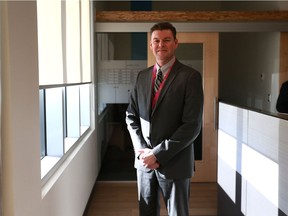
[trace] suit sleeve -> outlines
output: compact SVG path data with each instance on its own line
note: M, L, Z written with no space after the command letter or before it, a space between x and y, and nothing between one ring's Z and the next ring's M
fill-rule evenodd
M147 144L143 137L141 127L140 117L139 113L138 104L137 83L131 93L130 99L128 107L126 111L126 120L127 128L130 134L131 139L133 144L134 150L135 151L139 149L146 148L147 146ZM138 80L139 78L139 74L137 79Z
M203 97L202 79L201 75L197 72L187 78L185 83L186 87L185 92L184 107L182 116L181 123L169 139L164 140L153 149L154 154L161 165L165 165L168 161L175 157L180 152L184 150L189 146L193 144L194 140L196 139L200 132L202 126L203 104Z

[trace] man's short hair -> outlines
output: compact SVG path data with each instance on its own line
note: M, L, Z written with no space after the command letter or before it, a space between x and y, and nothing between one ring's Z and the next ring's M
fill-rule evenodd
M155 30L171 30L171 31L173 35L174 39L176 39L176 29L171 23L167 22L160 22L162 23L157 23L151 27L150 32L151 35Z

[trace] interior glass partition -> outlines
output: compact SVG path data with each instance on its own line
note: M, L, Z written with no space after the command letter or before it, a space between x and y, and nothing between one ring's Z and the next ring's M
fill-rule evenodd
M147 44L146 33L96 33L96 46L98 47L96 55L96 65L98 109L98 143L101 143L101 153L102 167L98 179L101 180L136 180L136 174L133 166L134 154L132 145L125 121L125 114L128 104L130 93L134 85L139 71L147 68Z

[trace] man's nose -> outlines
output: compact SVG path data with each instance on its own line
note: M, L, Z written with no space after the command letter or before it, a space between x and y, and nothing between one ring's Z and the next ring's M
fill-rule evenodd
M160 48L161 47L165 45L165 42L164 41L160 41L159 44Z

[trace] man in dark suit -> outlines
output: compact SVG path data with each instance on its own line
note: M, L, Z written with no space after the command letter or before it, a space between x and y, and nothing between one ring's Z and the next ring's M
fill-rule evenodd
M178 45L178 41L176 37L176 29L169 23L157 23L151 29L151 36L150 47L156 59L155 65L139 72L134 90L132 91L129 105L126 114L126 122L132 140L135 153L135 167L137 171L138 195L140 216L159 216L160 211L159 196L161 192L165 202L169 216L189 216L188 206L189 202L190 180L194 172L194 150L193 143L199 133L201 128L203 109L203 98L202 79L200 73L193 69L179 62L175 57L174 53ZM160 73L163 78L158 78Z

